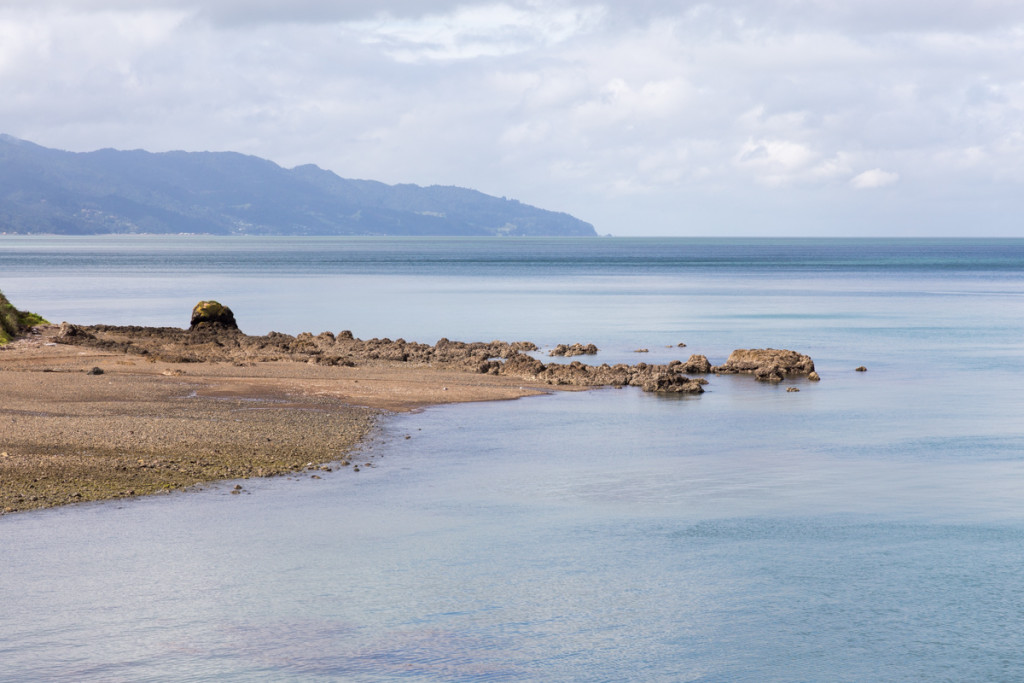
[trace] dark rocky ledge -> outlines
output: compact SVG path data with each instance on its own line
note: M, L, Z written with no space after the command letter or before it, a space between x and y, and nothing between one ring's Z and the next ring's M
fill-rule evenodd
M545 364L526 353L539 349L533 342L459 342L443 338L433 345L397 339L357 339L350 332L290 335L274 332L260 336L249 336L235 329L202 327L193 330L165 327L110 326L106 325L80 326L63 323L57 342L146 356L169 362L226 362L244 364L284 360L336 366L351 366L390 362L435 365L472 372L521 378L559 386L636 386L651 392L700 394L708 381L685 376L683 363L676 361L666 365L626 364L592 366L575 361L568 364Z

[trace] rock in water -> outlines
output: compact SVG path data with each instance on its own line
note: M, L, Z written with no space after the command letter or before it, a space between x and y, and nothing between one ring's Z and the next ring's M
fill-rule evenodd
M210 301L200 301L193 309L190 324L190 330L217 328L238 330L237 324L230 308L212 300Z
M641 389L646 392L665 393L697 394L704 393L703 386L706 382L689 378L685 376L673 373L657 373L641 385Z
M571 344L573 345L559 344L549 352L549 356L556 357L556 356L569 357L583 355L596 355L599 351L597 347L592 343L585 345L578 343Z
M696 374L706 374L711 372L712 367L709 361L705 356L697 354L692 354L686 363L682 365L680 369L682 372Z
M725 364L712 368L713 372L720 374L731 374L742 373L753 374L760 381L779 381L790 376L807 376L815 370L813 360L808 356L794 351L792 350L768 349L739 349L732 352Z

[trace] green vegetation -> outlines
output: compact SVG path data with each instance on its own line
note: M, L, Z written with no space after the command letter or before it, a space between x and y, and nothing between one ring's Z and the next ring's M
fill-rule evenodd
M13 306L2 292L0 292L0 345L4 345L23 332L34 325L49 323L38 314L20 311Z

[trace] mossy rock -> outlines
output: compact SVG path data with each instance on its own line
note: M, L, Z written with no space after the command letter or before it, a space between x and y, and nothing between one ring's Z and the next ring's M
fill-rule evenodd
M190 324L190 330L205 329L230 329L237 330L238 326L231 309L215 301L200 301L193 309Z

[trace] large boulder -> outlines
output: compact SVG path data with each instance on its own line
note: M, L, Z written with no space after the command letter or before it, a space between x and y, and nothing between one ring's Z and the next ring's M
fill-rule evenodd
M732 352L724 365L712 367L712 371L718 374L752 374L758 379L764 381L778 381L793 376L808 376L815 371L813 360L808 356L792 350L769 349L739 349Z
M239 330L231 309L215 301L201 301L193 308L189 330L214 329L226 329Z

